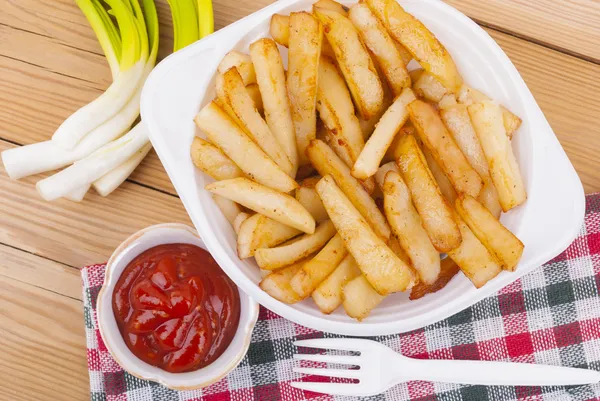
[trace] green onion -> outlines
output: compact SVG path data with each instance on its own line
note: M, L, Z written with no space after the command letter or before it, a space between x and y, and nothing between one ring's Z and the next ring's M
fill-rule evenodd
M200 39L205 37L214 32L214 20L212 0L197 0L197 5L199 21L199 35Z

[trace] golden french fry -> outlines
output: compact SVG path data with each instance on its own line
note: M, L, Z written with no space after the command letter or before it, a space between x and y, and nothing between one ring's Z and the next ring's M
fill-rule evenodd
M214 194L211 196L225 217L233 227L236 218L242 211L241 207L236 203L224 197Z
M402 127L399 131L394 138L383 159L383 162L386 163L391 161L395 161L397 157L396 157L395 153L401 138L404 135L415 135L416 133L413 125L409 125L410 121Z
M377 292L383 295L398 291L403 291L411 287L415 282L415 276L411 268L396 256L381 238L376 234L356 208L336 184L332 176L325 176L316 186L317 191L333 223L344 241L348 250L355 259L364 275L373 286Z
M238 257L242 259L254 256L256 250L260 248L270 248L278 245L300 234L301 231L289 226L276 221L261 214L257 213L250 217L241 224L239 228L237 242L237 249Z
M313 4L313 7L323 8L335 11L346 17L348 17L348 8L337 2L333 0L319 0Z
M196 125L205 132L210 141L221 149L243 172L256 181L273 189L286 193L296 188L298 184L266 155L222 109L213 102L202 108L195 118Z
M392 161L385 164L384 164L380 167L375 175L375 179L377 184L383 192L383 188L385 181L386 174L390 171L394 171L398 173L399 173L399 170L397 165L395 161Z
M369 223L372 229L382 238L386 241L390 235L390 229L383 215L379 210L375 202L357 179L351 175L349 167L333 152L333 150L322 141L318 140L313 140L307 150L307 154L312 164L317 170L321 176L330 175L334 178L337 184L363 216Z
M298 201L313 217L317 223L328 219L329 218L325 209L313 185L312 187L304 185L305 180L301 186L296 189L295 196Z
M245 178L236 178L234 179L220 181L207 185L205 189L218 195L225 197L242 205L258 213L260 213L281 223L310 234L314 232L315 228L315 221L308 211L295 199L287 194L281 193Z
M499 201L499 194L490 177L484 181L484 185L480 194L477 199L482 205L486 207L495 218L499 219L502 212L502 208Z
M278 48L274 41L270 39L263 38L250 45L250 52L256 73L257 81L266 121L270 130L284 150L292 166L292 177L294 177L298 166L298 154L294 127L286 85L286 81L283 64Z
M386 175L383 188L384 198L384 208L387 219L402 248L409 256L413 266L418 273L422 281L428 284L435 283L440 273L440 258L439 254L432 244L422 224L420 217L412 203L411 196L408 188L399 173L390 170Z
M423 153L425 157L427 164L442 194L452 207L458 196L452 184L441 168L427 149L422 148Z
M461 103L467 105L467 106L473 103L492 100L488 96L477 90L466 85L463 85L457 93L457 100ZM511 138L516 130L520 127L522 120L517 116L505 107L501 105L503 120L507 136Z
M421 69L410 71L410 75L412 80L412 87L417 97L422 98L428 101L438 103L448 94L448 89L431 74ZM448 95L452 96L454 95L450 94Z
M222 180L240 177L244 175L237 165L230 159L218 148L205 140L195 136L191 146L191 157L195 166L208 175L216 180Z
M384 93L383 104L380 110L372 117L368 119L364 119L359 116L359 123L361 127L365 141L371 136L375 128L381 117L393 102L393 96L390 90L384 85Z
M270 33L273 38L278 44L287 48L289 45L289 16L286 16L278 14L274 14L271 19L270 26ZM322 55L333 59L335 58L335 54L331 46L327 40L323 38L321 49Z
M254 83L246 86L246 90L248 93L253 102L254 106L261 115L264 114L264 107L261 94L259 89L258 84Z
M402 44L424 68L439 80L451 92L457 91L461 86L463 81L451 56L446 49L439 41L432 32L427 29L423 23L404 10L396 0L365 0L369 7L383 23L394 38Z
M356 263L352 255L348 254L328 277L318 285L316 289L312 292L311 296L321 312L326 314L330 314L342 304L343 300L342 291L347 282L362 274Z
M303 12L295 12L290 14L289 25L290 30L288 60L287 86L296 138L299 164L306 164L307 160L305 152L311 140L316 137L316 107L319 61L323 36L323 25L309 13Z
M241 227L244 221L245 221L252 216L251 214L243 212L242 212L238 214L234 220L233 225L234 230L236 234L239 234L240 230Z
M480 288L490 280L497 276L502 270L497 260L478 239L469 228L465 222L458 216L456 217L463 241L460 246L448 252L448 256L459 266L461 270L470 280L476 288Z
M513 234L507 229L482 205L472 197L468 196L464 196L459 198L456 202L456 210L482 244L499 260L503 269L511 271L515 270L523 251L524 247L523 243Z
M295 170L283 147L273 134L265 121L254 106L253 102L245 88L241 76L236 68L231 68L221 75L223 79L217 79L217 86L222 85L222 92L218 87L217 92L221 92L223 97L219 96L220 100L228 105L235 115L241 126L254 142L285 172L291 176L295 175Z
M381 118L372 135L368 140L361 152L352 169L352 175L359 179L365 180L375 174L388 149L391 145L396 135L407 120L409 116L408 109L408 105L416 99L410 88L405 88L401 94L397 97Z
M411 135L406 135L401 138L397 151L397 164L410 191L414 205L420 216L424 227L434 247L440 252L446 252L459 246L461 242L461 235L453 214L451 207L443 196L429 168L415 138Z
M290 284L292 288L301 298L305 298L311 295L318 285L329 276L346 256L348 252L345 247L344 241L338 233L327 244L323 249L308 262L304 263L302 267L291 280Z
M257 263L261 269L270 270L274 270L293 263L310 255L322 248L335 234L335 228L333 224L330 220L326 220L317 226L313 234L306 234L300 237L294 239L277 247L269 248L260 248L255 251L255 256Z
M456 98L454 94L450 93L443 96L438 103L438 107L441 111L442 110L446 108L451 107L458 104L456 100Z
M384 91L375 66L365 46L362 42L356 29L349 19L334 11L326 9L315 7L313 13L323 23L325 34L335 53L336 58L357 108L359 115L364 119L368 119L375 115L383 106Z
M396 235L392 234L387 244L390 249L408 266L413 270L414 270L409 256L406 252L402 247ZM420 281L417 272L415 272L416 278L416 283Z
M220 74L224 74L228 70L234 67L237 68L242 78L245 86L256 83L256 77L254 67L251 59L249 55L233 50L226 54L220 63L217 69Z
M260 288L274 298L287 304L292 304L300 301L302 298L298 296L290 286L290 281L295 274L299 271L305 261L302 261L272 272L263 278L259 285Z
M468 111L489 166L492 181L498 192L500 204L505 212L523 203L528 198L520 171L502 120L502 113L498 104L488 101L468 105Z
M469 163L444 125L438 114L432 106L420 100L416 100L408 106L411 121L415 127L417 132L425 147L429 150L433 157L444 172L458 193L464 193L473 196L478 196L483 185L482 179Z
M421 298L427 294L434 293L444 288L455 275L460 271L459 267L451 258L447 257L441 261L441 265L440 274L437 280L431 284L427 284L422 282L414 286L411 291L409 299L414 300Z
M380 67L386 80L393 92L397 97L405 87L410 87L411 81L399 48L403 47L393 40L383 25L371 11L367 5L359 2L353 5L348 13L348 17L358 30L362 39Z
M364 275L361 275L349 281L343 288L343 306L346 313L351 317L361 321L369 315L372 310L376 307L384 300L385 296L379 294L371 285Z

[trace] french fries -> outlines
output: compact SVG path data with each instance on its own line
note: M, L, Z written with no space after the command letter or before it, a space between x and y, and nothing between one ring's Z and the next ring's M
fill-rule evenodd
M457 93L457 98L460 103L467 105L467 106L473 103L492 100L488 96L477 90L466 85L463 85ZM520 127L522 120L517 116L505 107L501 105L504 126L508 137L511 138L516 130Z
M243 212L242 212L237 215L235 219L234 218L233 226L235 233L239 235L240 228L244 221L251 217L251 214Z
M442 110L453 106L458 104L455 95L450 93L451 94L446 94L442 97L438 103L438 106L439 110Z
M417 97L422 98L428 101L438 103L448 94L448 89L432 75L422 69L418 69L410 72L410 76L412 80L412 87L414 92Z
M289 16L286 16L278 14L274 14L271 19L270 26L270 33L274 40L280 45L287 48L289 45ZM322 55L333 59L335 58L335 54L332 47L326 39L327 38L323 38L321 49Z
M250 44L250 52L256 73L257 81L266 121L270 130L282 147L292 166L291 175L293 178L298 167L298 153L294 127L286 85L286 79L282 60L277 46L273 40L264 38Z
M313 7L318 7L328 9L334 11L335 11L346 17L348 17L348 8L337 2L333 0L319 0L313 4Z
M298 201L313 217L317 223L328 219L329 218L325 209L314 187L317 184L310 178L303 181L301 185L296 190L295 197ZM321 178L318 176L317 180Z
M212 101L198 112L195 118L196 125L205 132L210 141L217 146L247 175L261 184L282 192L289 192L297 187L297 183L263 152L226 113Z
M434 76L451 92L459 91L463 81L451 56L446 49L430 31L417 19L402 8L396 0L366 0L367 5L383 23L394 38L402 44L424 68Z
M492 255L473 233L464 221L458 216L456 217L462 238L462 242L460 246L448 252L448 256L459 266L461 270L470 280L476 288L480 288L500 273L502 269L494 255Z
M428 150L422 148L423 153L428 166L442 194L451 206L453 205L458 196L452 184Z
M383 25L371 11L367 5L359 2L353 5L350 9L348 15L350 20L358 30L361 38L376 60L380 67L387 82L395 96L401 95L403 89L410 86L411 80L407 70L405 66L406 64L399 49L401 45L397 44L391 37Z
M348 254L328 277L320 283L311 295L315 303L321 311L326 314L330 314L342 304L343 300L343 289L347 282L361 275L361 272L356 263L352 255Z
M411 120L420 138L425 146L442 169L458 193L464 193L475 197L479 195L483 185L482 179L469 163L444 125L439 116L432 106L420 100L417 100L408 105L408 109Z
M298 296L290 286L290 281L295 274L299 271L305 261L302 261L291 265L272 272L264 277L259 284L260 288L274 298L287 304L292 304L300 301L303 299Z
M234 179L219 181L208 185L204 188L213 193L227 198L248 208L289 226L309 234L315 233L315 221L308 211L294 198L286 194L281 193L245 178L236 178Z
M456 202L456 210L482 244L497 258L503 269L511 271L515 270L518 263L523 252L524 246L520 240L500 223L487 209L473 198L469 196L465 196L459 198Z
M384 295L398 291L403 291L413 286L416 279L411 269L391 251L384 241L376 234L364 218L336 184L332 176L325 176L316 186L317 191L333 223L344 241L346 247L355 259L364 275L378 293Z
M385 182L385 178L388 172L390 171L394 171L398 173L399 173L399 170L397 165L395 161L392 161L385 164L384 164L380 167L375 175L375 179L377 184L379 188L383 191L383 187Z
M264 107L261 94L258 85L255 83L246 86L246 90L248 93L253 102L254 106L261 115L265 114L264 113Z
M420 216L424 227L434 247L440 252L447 252L459 246L461 242L461 236L450 206L441 193L419 147L415 138L410 135L405 135L400 140L397 151L397 164L410 191L414 205Z
M230 159L219 149L215 146L201 138L195 137L191 146L191 157L195 166L208 175L216 180L221 180L242 177L244 174L234 162Z
M383 115L376 127L372 135L368 140L361 152L352 169L352 175L359 179L364 180L372 176L376 173L378 168L388 149L391 145L395 136L407 120L409 116L408 109L408 105L416 99L410 88L405 88Z
M409 298L411 300L419 299L428 294L434 293L445 287L449 282L460 270L458 266L451 258L447 257L441 261L441 266L440 273L435 283L429 284L422 282L419 283L412 288Z
M335 227L329 219L318 225L313 234L306 234L274 248L260 248L255 251L255 256L257 263L261 269L270 270L274 270L296 262L312 254L322 248L336 233Z
M371 311L381 303L385 298L385 296L379 294L371 285L364 275L360 275L347 283L343 288L343 306L346 313L351 317L361 321L369 315Z
M316 107L319 61L323 36L323 25L309 13L303 12L290 13L289 26L289 40L287 86L296 138L299 163L304 165L307 161L306 149L311 140L316 137Z
M383 106L384 91L375 66L367 50L361 40L356 29L348 18L334 11L314 6L314 14L323 23L325 34L335 53L335 56L356 105L359 115L364 119L368 119L375 115Z
M222 84L222 95L221 101L227 104L234 114L244 130L248 133L250 137L280 168L290 176L294 175L295 170L286 153L280 143L272 133L265 121L254 106L252 99L248 94L244 86L241 76L236 68L231 68L221 75L223 78L216 81ZM216 92L221 92L218 88Z
M234 227L236 217L242 212L241 207L236 203L224 197L214 194L213 193L212 197L216 204L230 224Z
M348 252L345 247L344 242L339 234L336 234L318 254L307 262L303 264L302 268L297 272L291 280L290 284L292 288L301 298L305 298L311 295L318 285L329 276L346 256Z
M395 136L383 159L383 162L386 163L391 161L395 161L397 157L396 157L395 153L399 143L403 135L416 135L415 130L409 120L399 131Z
M418 273L423 283L432 284L437 280L440 273L440 255L433 246L423 226L420 218L412 203L411 196L408 188L399 173L394 171L388 171L385 177L383 189L384 197L384 208L386 216L402 248L409 256L413 266Z
M257 249L262 248L270 248L278 245L300 234L302 232L287 225L283 224L261 214L257 213L245 220L239 227L237 242L237 251L239 259L243 259L254 256Z
M220 74L224 74L228 70L234 67L236 67L242 78L245 86L256 83L256 77L254 67L251 59L249 55L233 50L226 54L218 66L217 70Z
M498 192L500 204L504 213L526 201L527 196L523 180L519 168L503 123L501 110L498 104L490 101L479 102L468 106L468 111L481 144L490 169L491 179Z
M319 140L313 140L307 150L307 154L311 162L321 176L331 175L338 185L354 206L368 222L377 235L386 241L389 237L391 232L385 218L378 208L374 201L356 178L351 175L350 170L338 156L323 142Z

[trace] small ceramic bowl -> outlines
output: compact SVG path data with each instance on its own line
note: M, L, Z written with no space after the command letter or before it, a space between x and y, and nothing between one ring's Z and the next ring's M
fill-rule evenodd
M241 361L247 352L250 342L252 332L258 317L259 304L239 289L240 305L240 321L236 332L230 344L222 355L209 365L196 371L181 373L170 373L142 361L131 352L125 343L118 328L112 306L112 297L115 285L126 266L139 254L151 248L162 244L179 243L194 244L206 250L204 243L195 230L183 224L161 224L146 228L134 234L126 240L115 250L107 264L105 280L98 297L97 306L97 315L100 332L107 348L113 357L122 368L134 376L142 379L151 380L173 389L182 390L189 390L205 387L218 381L234 369Z

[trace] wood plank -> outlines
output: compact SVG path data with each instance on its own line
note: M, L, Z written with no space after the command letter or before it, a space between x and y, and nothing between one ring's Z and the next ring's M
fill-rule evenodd
M0 361L0 375L2 382L0 389L0 399L9 400L80 400L89 398L89 379L86 360L86 345L83 320L83 307L81 302L4 276L0 276L0 302L2 306L0 316L0 347L2 354Z
M12 181L3 173L0 177L0 242L70 266L80 267L88 264L105 262L119 243L138 230L151 225L166 222L177 222L191 224L183 206L178 198L129 182L125 183L106 199L91 190L82 203L77 203L62 199L55 202L44 202L36 192L34 183L38 180L32 177L19 181ZM14 146L5 142L0 142L0 151Z
M444 0L478 22L546 45L581 57L600 62L600 2L596 0L531 0Z

